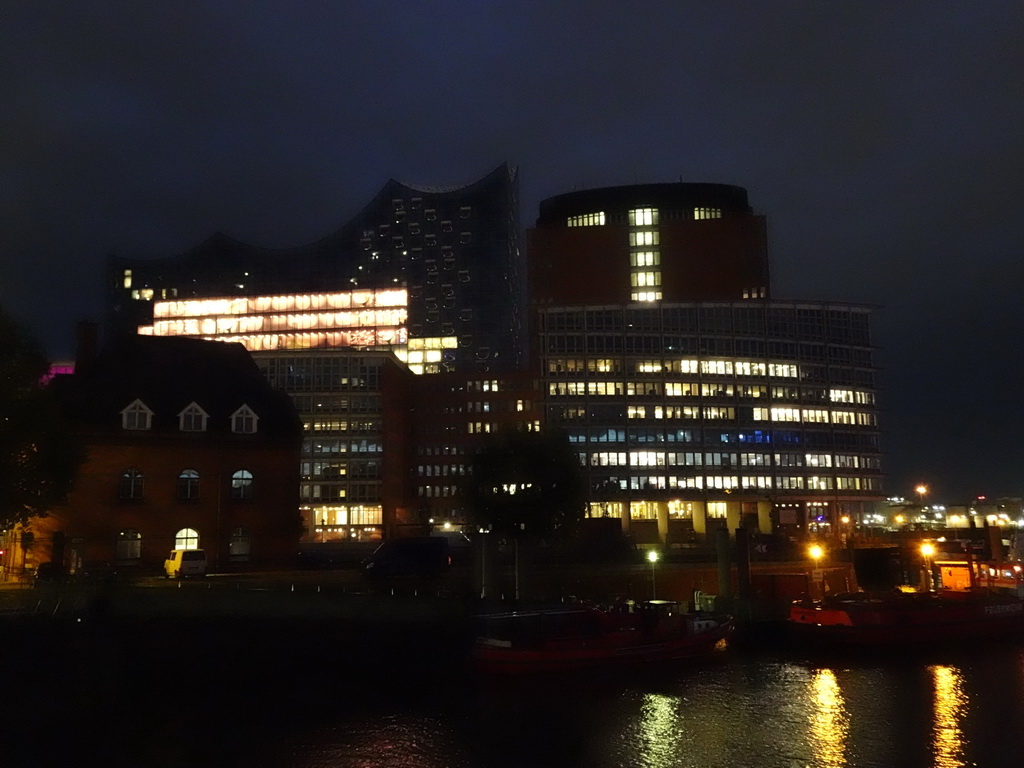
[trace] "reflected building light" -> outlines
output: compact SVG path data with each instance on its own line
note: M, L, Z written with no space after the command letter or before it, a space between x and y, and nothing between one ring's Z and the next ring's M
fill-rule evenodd
M674 765L678 755L674 752L679 734L679 726L676 709L679 701L674 697L650 693L643 696L639 728L642 745L639 755L643 756L642 764L653 768Z
M825 669L816 671L810 682L809 697L811 701L809 736L809 741L816 758L816 765L826 768L843 768L847 765L845 756L849 730L848 715L836 675L832 670Z
M963 689L963 680L960 671L956 667L936 665L930 668L933 677L935 693L933 734L932 748L935 768L961 768L967 764L964 759L964 738L960 725L966 714L968 701Z

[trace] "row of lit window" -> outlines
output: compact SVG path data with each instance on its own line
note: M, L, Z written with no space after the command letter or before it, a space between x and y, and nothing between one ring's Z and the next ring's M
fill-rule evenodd
M639 373L678 373L689 374L751 376L768 376L776 378L797 378L799 374L797 365L788 363L769 363L743 360L701 359L684 358L672 360L646 359L625 361ZM549 373L575 372L618 373L622 367L622 360L618 358L554 358L548 360L547 369Z
M662 490L681 489L704 490L747 490L753 489L802 490L853 490L876 492L881 488L881 480L873 477L833 477L826 475L803 476L731 475L680 476L674 475L645 475L620 478L611 481L603 480L595 490L599 495L601 489L614 493L623 490Z
M237 315L175 320L157 320L146 335L167 336L204 336L261 333L267 334L300 331L342 329L356 328L369 329L403 326L407 320L407 309L395 308L297 314Z
M304 294L249 297L230 297L159 302L154 305L153 314L155 318L206 318L231 315L264 315L272 312L281 313L300 313L343 310L358 310L376 308L397 308L406 307L408 302L407 290L399 288L376 290L360 290L323 294Z
M372 347L392 347L405 344L406 328L389 328L387 329L365 329L350 331L270 334L263 335L215 336L200 336L206 340L229 341L240 343L249 351L276 351L327 348ZM154 335L152 326L139 326L138 331L139 335Z
M612 466L632 466L636 467L653 466L719 466L770 467L774 466L826 468L836 467L846 469L879 469L879 461L877 457L844 454L812 453L791 454L779 453L772 454L766 453L644 451L603 451L578 454L581 464L597 467Z
M639 268L657 267L660 266L660 251L655 251L646 250L631 252L630 257L631 268L635 270Z
M696 490L759 490L854 491L879 491L881 482L876 478L816 476L717 475L683 476L647 475L601 481L595 492L641 491L685 489Z
M567 226L571 227L592 226L602 226L606 224L606 214L602 211L598 212L585 214L567 217Z
M585 396L608 396L631 397L654 396L679 397L746 397L757 398L765 396L765 388L756 386L690 382L620 381L592 381L549 381L547 389L550 396L576 397ZM864 397L864 402L868 405L871 399Z
M660 236L658 230L634 230L629 233L629 241L630 247L637 247L656 246L660 244Z
M695 406L637 406L629 405L626 410L626 416L630 419L645 419L649 417L659 419L705 419L709 420L722 419L735 419L736 411L734 407L716 406L705 406L701 407Z
M864 426L877 426L877 418L874 413L855 411L843 411L822 409L792 408L779 407L767 408L755 408L753 410L753 421L812 423L825 423Z
M314 525L334 526L339 525L381 525L383 517L382 507L378 505L322 505L307 511Z
M635 271L630 274L631 287L652 287L661 285L661 275L660 271Z
M633 302L653 302L660 301L663 297L662 291L650 291L652 290L642 291L632 291L630 297Z

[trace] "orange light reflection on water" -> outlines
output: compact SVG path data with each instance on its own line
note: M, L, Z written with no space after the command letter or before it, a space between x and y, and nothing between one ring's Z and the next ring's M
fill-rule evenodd
M932 746L935 768L959 768L965 766L963 736L960 725L967 711L968 699L963 690L963 677L956 667L935 665L928 669L932 673L935 693L933 735L933 742Z
M815 672L809 682L810 717L808 738L816 758L816 765L822 768L842 768L846 766L846 749L849 732L849 718L835 673L827 668Z

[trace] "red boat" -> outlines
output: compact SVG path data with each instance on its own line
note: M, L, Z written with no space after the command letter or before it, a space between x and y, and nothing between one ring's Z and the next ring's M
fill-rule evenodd
M900 591L841 593L818 600L800 600L791 605L788 622L797 637L830 645L886 646L915 645L1008 636L1024 628L1024 600L1014 595L982 589L905 592Z
M609 610L594 606L576 606L567 608L494 614L480 617L480 628L473 647L474 662L481 672L498 674L518 674L676 660L709 654L723 648L734 627L732 617L720 614L682 612L675 601L654 600Z

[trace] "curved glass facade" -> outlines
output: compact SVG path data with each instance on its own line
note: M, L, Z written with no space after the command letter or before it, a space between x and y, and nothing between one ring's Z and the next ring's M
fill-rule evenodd
M565 430L589 476L591 516L688 520L698 532L713 518L758 515L762 526L836 523L843 515L861 513L861 503L881 496L880 452L873 354L869 329L870 308L828 303L745 301L721 303L548 307L538 312L538 343L547 424Z

